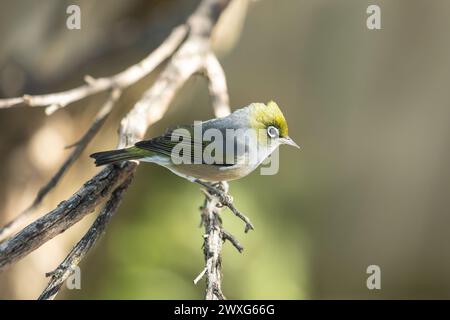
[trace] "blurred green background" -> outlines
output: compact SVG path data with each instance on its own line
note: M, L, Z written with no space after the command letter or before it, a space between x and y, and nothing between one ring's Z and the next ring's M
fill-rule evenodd
M226 37L216 39L220 59L226 72L232 107L237 108L256 102L277 101L288 119L290 134L302 147L302 151L281 147L279 173L274 176L260 176L258 170L244 179L230 183L235 205L252 219L257 230L244 235L242 223L228 211L223 212L224 225L246 246L242 255L226 242L223 253L223 292L230 299L450 298L450 168L450 37L450 2L417 0L378 1L352 0L264 0L247 2L242 0L240 10L248 9L240 38L234 45L220 46ZM29 1L2 1L1 6L4 17L0 23L0 97L67 89L79 84L85 73L95 76L110 75L139 60L162 41L172 28L188 16L199 1L78 1L82 10L82 31L65 30L65 9L69 2L55 0ZM82 264L82 290L64 290L58 298L79 299L202 299L204 282L195 286L192 281L203 268L202 233L198 208L204 199L198 187L155 165L142 164L117 213L104 236ZM61 147L74 141L84 132L105 96L100 95L76 103L50 117L45 116L42 109L23 108L0 111L0 179L0 220L4 223L30 203L34 194L63 160L67 152ZM88 227L92 216L0 275L0 298L35 298L45 285L44 273L55 268ZM44 213L73 192L96 171L88 157L89 153L114 147L117 141L116 131L120 119L153 81L153 75L128 90L104 128L45 203L40 213ZM158 135L171 125L207 119L213 116L204 79L196 75L181 91L164 118L149 130L148 137ZM366 28L366 9L371 3L381 6L382 30L371 31ZM381 266L381 290L368 291L366 268L373 264Z

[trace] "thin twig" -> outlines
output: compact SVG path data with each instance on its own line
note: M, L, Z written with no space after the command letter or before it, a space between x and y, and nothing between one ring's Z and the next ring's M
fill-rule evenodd
M79 157L99 130L111 112L114 106L121 94L121 89L114 89L111 93L108 99L98 112L94 121L91 126L78 142L73 145L74 149L48 183L41 188L38 192L37 195L31 205L11 221L2 228L0 228L0 242L4 240L10 236L22 226L34 211L42 202L45 196L54 188L65 173L70 167Z
M222 234L222 238L231 242L233 246L237 249L239 253L242 253L244 249L244 248L234 236L230 233L224 229L222 228L221 230Z
M121 202L123 195L132 179L130 175L123 184L116 188L98 216L95 221L80 241L75 246L59 266L53 271L47 274L52 277L51 278L47 286L39 297L38 300L47 300L54 299L62 285L73 272L73 270L95 244L105 230L107 225L117 210Z
M74 102L85 98L91 95L114 88L119 88L123 89L135 83L153 71L158 66L173 54L177 47L182 43L188 32L188 26L182 25L173 30L169 36L159 47L140 62L113 76L95 79L90 76L85 76L86 84L70 90L55 93L40 95L25 95L22 97L18 97L6 99L0 99L0 109L14 107L24 104L33 107L47 107L46 111L47 115Z
M206 266L200 273L193 281L194 284L197 284L203 277L207 271L207 270Z

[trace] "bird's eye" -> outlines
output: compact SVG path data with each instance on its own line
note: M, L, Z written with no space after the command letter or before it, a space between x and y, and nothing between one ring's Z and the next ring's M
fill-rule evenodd
M277 128L273 126L269 126L267 129L267 133L271 138L275 138L279 137L279 132Z

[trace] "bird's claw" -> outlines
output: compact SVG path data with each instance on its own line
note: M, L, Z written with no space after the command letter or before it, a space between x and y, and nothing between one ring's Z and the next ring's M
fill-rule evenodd
M208 198L216 197L218 201L216 206L220 208L226 206L238 217L245 223L245 234L250 230L255 230L251 222L246 216L236 209L233 203L234 200L232 196L227 193L228 189L228 185L225 183L210 184L199 180L194 180L199 184L205 187L207 189L203 191Z

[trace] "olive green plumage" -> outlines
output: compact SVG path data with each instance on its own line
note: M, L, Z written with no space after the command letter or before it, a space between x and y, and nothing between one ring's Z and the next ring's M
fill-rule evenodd
M145 151L140 149L136 147L130 147L130 148L114 150L109 151L99 152L89 155L95 159L95 163L98 167L104 165L121 161L141 159L144 155Z
M280 137L288 137L288 127L287 122L283 114L276 103L273 101L269 101L266 105L262 103L255 103L250 106L250 113L251 124L254 129L262 129L272 126L276 127L279 131Z

